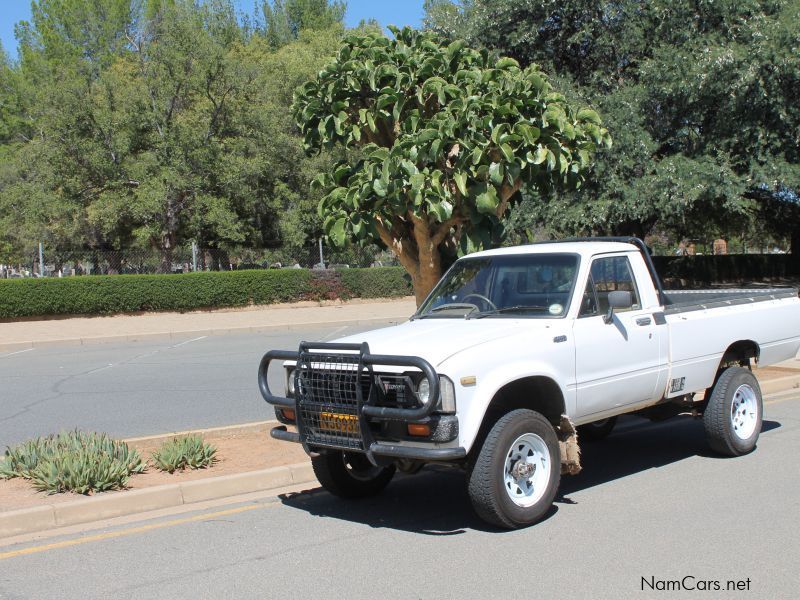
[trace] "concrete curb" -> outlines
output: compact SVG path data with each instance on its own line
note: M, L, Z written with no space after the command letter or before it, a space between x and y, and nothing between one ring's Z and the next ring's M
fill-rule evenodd
M408 315L392 317L378 317L363 319L330 320L309 322L300 324L284 324L235 327L220 329L205 329L106 336L54 339L38 341L28 341L0 343L0 352L10 352L45 347L72 346L84 346L109 343L159 341L180 341L189 336L215 336L239 333L265 333L277 331L293 331L319 325L368 325L395 324L407 320Z
M316 482L310 462L276 467L267 469L164 485L149 488L119 492L101 496L5 512L0 512L0 538L8 537L38 532L59 527L88 523L110 518L168 508L243 494L273 490L291 485Z

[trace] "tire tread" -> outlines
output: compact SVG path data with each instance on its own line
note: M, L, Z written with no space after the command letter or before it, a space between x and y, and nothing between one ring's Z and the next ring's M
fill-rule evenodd
M743 450L736 447L732 441L732 433L729 427L729 415L730 407L727 401L729 389L733 380L741 375L745 374L752 379L751 384L759 399L759 412L763 413L760 388L757 380L750 370L740 367L728 367L719 377L713 388L703 415L703 420L708 444L715 452L727 456L739 456L748 452L753 448ZM762 417L759 413L759 422Z
M492 427L470 466L468 484L468 492L474 509L480 518L489 523L505 529L514 529L532 523L520 523L508 517L502 507L500 494L504 493L494 485L496 475L494 461L502 435L503 430L516 420L524 418L532 418L551 431L555 435L552 425L544 416L537 412L525 409L517 409L509 412L501 417ZM551 457L552 464L551 468L557 472L556 489L560 478L560 456Z

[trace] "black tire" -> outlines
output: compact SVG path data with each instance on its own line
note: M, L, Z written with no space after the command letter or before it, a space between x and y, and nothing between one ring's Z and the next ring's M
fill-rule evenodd
M703 418L708 443L714 451L727 456L738 456L749 453L755 448L762 425L763 403L760 388L757 380L750 370L739 367L730 367L725 370L718 379L709 397Z
M561 472L559 444L553 425L541 414L530 410L518 409L508 413L498 420L489 432L471 464L468 482L468 491L474 510L483 520L503 528L512 529L528 526L540 520L550 509L559 485ZM549 471L542 471L540 484L529 498L525 498L521 485L506 481L506 474L513 479L512 473L507 466L521 462L514 460L514 453L523 446L518 444L527 434L535 445L543 442L540 448L547 451L547 456L542 452L542 461L533 471L531 478L535 477L536 469L549 467ZM529 500L534 500L530 506L520 505ZM524 495L514 500L515 491ZM530 455L534 460L538 454Z
M329 451L311 459L314 473L321 485L330 493L339 497L348 499L361 498L375 495L379 493L389 484L395 473L395 466L379 467L372 465L364 454L338 451Z
M577 428L579 440L594 441L598 441L607 437L613 430L617 421L617 417L609 417L611 418L604 419L583 425Z

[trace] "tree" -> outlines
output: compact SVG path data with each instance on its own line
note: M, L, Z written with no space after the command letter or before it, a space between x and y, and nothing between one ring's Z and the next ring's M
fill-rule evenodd
M355 158L341 163L317 181L326 194L319 205L327 235L338 245L350 238L362 241L378 240L393 251L412 279L417 300L421 302L442 275L443 253L459 251L465 253L488 247L502 236L504 220L523 186L542 192L556 187L579 187L596 146L610 146L610 139L596 112L588 109L577 110L553 89L544 75L535 65L522 70L514 59L492 60L487 52L470 49L462 40L444 46L436 34L394 29L393 41L373 33L347 36L334 62L299 90L294 103L295 116L309 153L340 145L358 152Z
M800 93L800 57L795 50L800 36L800 4L786 0L716 0L712 2L688 0L619 0L598 2L586 0L473 0L461 3L431 0L426 24L434 30L454 36L466 36L469 42L518 59L522 65L536 63L552 70L565 94L591 102L602 114L615 143L615 152L600 154L584 187L547 203L526 201L528 221L546 225L554 233L648 234L665 230L679 236L737 235L762 220L776 235L785 235L768 216L782 212L768 203L780 203L785 190L797 190L800 116L796 99Z
M264 37L273 48L279 48L299 38L301 31L319 30L326 30L335 27L342 27L346 7L344 2L323 0L262 0L262 11L265 23L264 30Z

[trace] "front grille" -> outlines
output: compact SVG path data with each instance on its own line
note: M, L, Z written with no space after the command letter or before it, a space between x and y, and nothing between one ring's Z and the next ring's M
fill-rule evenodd
M359 354L338 354L302 353L297 364L297 393L298 423L301 435L309 445L364 451L363 422L360 413L361 405L369 398L370 379L360 362Z
M411 378L407 375L403 374L385 374L381 373L374 376L376 386L375 403L378 405L405 408L412 408L418 405L412 386Z

